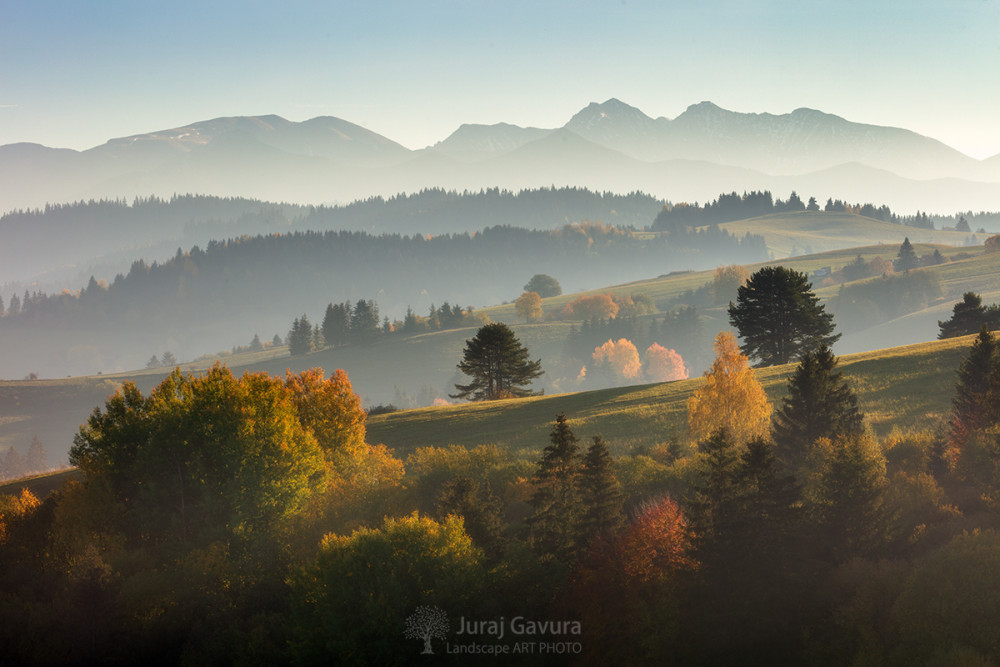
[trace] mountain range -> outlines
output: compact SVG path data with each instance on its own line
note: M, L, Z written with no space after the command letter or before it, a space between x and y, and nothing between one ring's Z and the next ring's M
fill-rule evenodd
M673 120L652 117L616 99L588 105L561 127L546 129L505 124L463 125L443 141L416 151L345 120L327 116L296 123L277 116L227 117L116 139L82 152L23 143L0 146L0 212L77 200L196 193L307 203L331 203L438 187L459 190L572 185L621 192L642 190L671 201L707 201L722 192L758 189L858 202L877 201L905 211L918 209L941 213L1000 208L1000 156L978 161L935 140L904 129L855 123L824 112L802 108L783 115L732 112L705 101L691 106Z

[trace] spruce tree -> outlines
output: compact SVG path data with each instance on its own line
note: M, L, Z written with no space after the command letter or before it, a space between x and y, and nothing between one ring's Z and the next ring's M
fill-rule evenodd
M563 561L574 553L576 528L579 518L579 498L577 480L579 472L577 439L570 428L564 414L559 414L550 434L550 443L545 449L532 480L535 490L530 500L534 512L527 520L532 542L537 552L542 556L551 556Z
M595 436L584 457L579 477L579 489L582 513L579 526L578 546L582 549L598 535L611 536L622 526L623 520L622 505L623 501L620 486L612 470L612 461L606 444L600 436Z
M895 263L895 269L898 271L908 271L919 266L919 260L913 247L907 236L898 251L897 259Z
M950 436L953 444L960 447L966 444L971 434L975 431L986 426L997 418L996 408L990 406L999 399L998 392L1000 388L1000 372L997 368L998 346L987 327L983 325L969 352L968 356L959 367L950 425Z
M28 473L36 473L48 471L49 467L47 456L44 446L40 439L35 435L30 444L27 454L25 468Z
M449 515L458 515L464 518L466 532L476 545L480 547L492 562L498 562L503 555L504 541L503 533L504 529L503 508L500 499L493 493L488 481L479 482L465 475L454 478L444 485L437 503L438 518L443 520Z
M783 399L783 406L775 412L772 424L772 434L776 445L778 458L789 471L796 472L800 470L812 445L821 437L833 438L839 435L855 435L860 433L863 427L863 415L858 408L856 396L841 372L836 371L837 361L830 348L824 345L803 357L789 383L789 395Z
M937 338L942 339L974 334L978 332L987 319L987 309L983 304L980 295L971 291L963 294L963 300L954 305L952 317L946 321L938 321L940 331Z

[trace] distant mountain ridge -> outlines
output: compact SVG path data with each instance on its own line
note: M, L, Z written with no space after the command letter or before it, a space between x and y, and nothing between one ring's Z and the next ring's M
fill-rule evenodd
M904 129L855 123L834 115L803 108L784 114L730 112L710 102L695 103L674 119L652 117L614 98L584 107L559 128L466 124L435 145L416 151L346 120L327 116L296 123L274 115L217 118L168 129L114 139L82 152L23 143L0 146L0 212L83 199L158 196L188 193L246 197L311 204L337 202L437 187L460 190L502 187L576 186L626 192L640 189L672 201L703 201L726 190L812 188L825 172L839 168L840 179L814 194L858 201L873 189L894 208L939 211L1000 209L1000 155L980 162L937 141ZM956 190L939 179L962 180ZM843 173L844 165L857 165L854 175ZM884 175L872 182L872 169Z

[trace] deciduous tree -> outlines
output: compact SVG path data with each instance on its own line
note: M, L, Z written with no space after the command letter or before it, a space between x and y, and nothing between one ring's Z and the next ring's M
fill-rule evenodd
M772 409L762 387L755 377L746 357L739 352L734 335L720 331L715 340L716 359L705 375L706 381L687 401L689 431L696 440L702 440L710 436L721 428L725 428L736 444L743 444L755 437L764 437L767 433Z
M674 350L665 348L654 342L644 353L644 371L647 379L653 382L665 382L685 379L689 378L689 373L680 354Z
M546 274L535 274L524 287L524 292L536 292L540 297L545 298L562 295L562 289L558 281L554 278Z
M641 368L641 364L637 350L634 344L628 340L623 338L616 341L610 340L594 349L592 356L595 367L606 367L611 373L613 381L618 384L636 380L639 376Z
M515 308L518 314L528 322L533 322L541 319L543 312L540 295L536 292L524 292L515 302Z
M578 297L565 306L564 312L567 316L576 319L590 320L595 318L600 319L614 318L620 310L610 294L597 294L595 295L586 295Z

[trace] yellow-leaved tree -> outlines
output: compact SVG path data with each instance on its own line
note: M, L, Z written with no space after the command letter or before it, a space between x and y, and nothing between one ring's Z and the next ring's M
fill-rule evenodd
M541 319L543 315L543 309L540 295L536 292L530 291L522 294L515 302L515 308L518 314L529 323L537 321Z
M720 332L716 337L714 345L716 358L711 367L705 374L706 383L689 398L687 403L689 430L695 440L703 440L721 428L726 428L735 442L741 445L756 437L768 436L772 408L761 385L754 376L747 357L741 353L734 335L728 332Z

